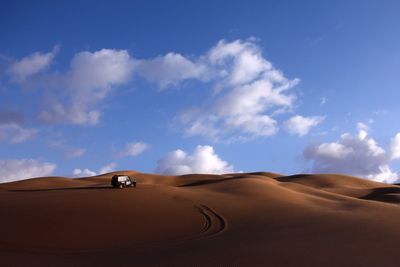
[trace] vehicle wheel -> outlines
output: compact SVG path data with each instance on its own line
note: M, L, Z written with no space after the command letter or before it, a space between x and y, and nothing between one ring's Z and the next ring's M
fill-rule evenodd
M122 183L121 185L120 183L119 188L122 189L123 187Z

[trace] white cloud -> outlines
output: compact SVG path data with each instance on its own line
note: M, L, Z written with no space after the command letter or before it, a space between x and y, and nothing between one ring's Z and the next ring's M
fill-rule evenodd
M400 133L392 140L391 152L388 152L378 145L376 141L370 137L366 131L360 129L358 135L352 135L348 133L343 134L338 141L330 143L324 143L317 145L310 146L304 150L304 157L308 160L312 161L312 172L317 173L343 173L358 176L377 181L382 182L392 183L398 180L398 174L393 172L389 165L392 159L398 158L398 147L400 139ZM365 128L358 125L358 128Z
M159 56L153 59L143 60L136 60L136 70L138 75L140 75L150 82L159 84L158 85L162 88L169 86L177 85L180 82L187 79L200 79L200 80L204 78L207 70L203 64L197 62L193 62L180 54L174 53L169 53L163 56Z
M132 74L133 66L132 58L126 50L102 49L92 53L87 51L76 54L72 60L71 65L71 69L69 75L69 79L70 87L85 90L94 90L90 91L98 96L96 97L102 97L107 89L114 85L123 84L130 80Z
M277 131L276 121L267 115L252 115L245 114L226 118L225 125L227 128L240 129L243 133L252 135L263 136L269 136L274 135Z
M84 177L93 176L97 175L97 173L89 169L74 169L73 172L73 176L76 177Z
M361 122L358 122L357 125L357 129L360 131L367 131L369 130L369 126Z
M261 50L253 40L243 41L238 40L231 42L221 41L202 58L203 62L207 62L210 72L214 75L209 76L218 90L214 101L210 104L191 112L185 112L181 119L185 126L186 135L201 135L210 136L217 140L225 140L234 138L243 140L254 137L274 135L278 130L276 119L271 118L275 115L292 109L296 96L288 91L300 81L297 79L289 80L267 60L262 55Z
M39 160L33 159L8 159L6 160L0 160L0 171L1 169L0 178L0 182L8 182L25 179L31 178L51 175L56 168L56 164L51 163L47 162L43 162Z
M34 138L38 134L39 130L31 128L27 128L22 126L24 119L22 114L18 112L1 110L0 113L0 142L2 141L14 144L19 143L25 142Z
M324 117L322 116L304 117L299 115L295 115L285 122L284 124L286 128L290 134L295 135L303 136L309 133L310 129L314 127L324 120Z
M30 128L25 128L16 123L7 123L5 124L0 124L0 141L3 140L14 144L17 143L21 143L32 139L38 132L38 130Z
M369 126L361 122L358 122L357 124L357 128L359 131L358 135L361 140L365 139L367 137L368 133L367 131L369 130Z
M400 133L397 133L393 139L391 140L390 151L391 155L391 159L399 159L400 157Z
M136 75L156 84L161 88L176 85L185 80L192 79L203 82L215 89L217 96L210 104L201 108L194 116L185 115L184 123L186 135L211 135L221 139L230 135L248 137L273 135L278 131L277 122L272 116L290 110L296 97L288 91L298 83L298 79L289 80L267 60L263 56L260 48L252 38L246 41L238 40L230 42L220 41L205 54L193 59L184 56L178 53L171 53L148 59L134 59L124 50L109 50L105 49L92 53L86 52L78 53L72 61L70 74L65 77L70 87L80 89L74 92L69 106L61 103L52 103L51 111L45 111L40 116L47 121L68 121L73 123L94 125L99 121L100 110L95 108L97 103L107 95L110 87L128 82L131 76Z
M103 49L92 53L90 52L82 52L75 55L71 62L71 68L69 72L63 76L64 83L62 95L66 95L69 100L67 101L54 100L49 103L49 107L40 114L40 118L48 122L65 122L84 125L94 125L98 123L100 118L101 112L98 107L98 103L104 99L112 88L116 86L128 83L132 76L134 64L132 59L126 50Z
M99 175L115 171L115 169L117 166L117 164L115 163L110 163L100 168L97 172L89 169L88 168L82 169L77 168L73 170L72 175L75 177L86 177Z
M173 151L169 153L164 157L158 161L158 165L156 170L158 173L172 175L178 175L194 173L221 174L225 173L229 173L234 171L233 166L222 160L214 151L213 147L209 146L202 146L198 145L192 154L188 154L180 149Z
M315 148L315 153L322 157L328 158L332 157L333 158L340 159L345 157L349 154L353 152L353 149L347 147L342 144L335 142L331 143L325 143L321 144Z
M137 156L141 154L145 151L150 148L150 145L146 143L142 142L132 142L127 144L126 144L125 148L119 153L117 154L120 156Z
M176 53L171 52L154 58L140 59L131 57L126 50L104 49L93 52L80 52L73 57L70 68L67 72L55 75L53 86L60 89L48 90L46 96L47 102L39 117L46 122L58 122L85 125L95 125L100 121L102 110L100 104L109 94L113 88L127 84L135 77L140 77L163 88L179 85L183 81L191 79L201 82L207 88L213 89L212 96L204 101L204 105L198 105L195 112L184 111L185 115L180 118L186 135L199 135L208 136L218 141L235 140L246 140L257 137L276 135L279 129L278 115L292 110L296 97L292 89L298 84L299 79L288 79L263 56L261 47L257 43L255 39L228 41L221 40L205 53L196 57L189 57Z
M320 102L321 107L322 105L326 104L327 100L327 98L325 97L321 97Z
M29 56L25 57L20 60L13 63L10 67L8 71L12 78L14 80L18 82L22 82L26 80L26 79L47 69L51 63L58 51L57 45L51 52L45 53L36 52Z
M110 163L106 165L101 168L100 169L98 172L98 174L102 174L112 172L116 170L114 169L118 166L117 165L116 163Z
M263 57L260 49L252 39L245 42L238 40L228 43L223 40L221 40L209 51L208 58L211 64L219 69L221 74L226 77L228 83L235 85L246 84L260 78L260 75L268 73L269 78L275 77L278 81L283 78L280 72L272 68L272 64Z

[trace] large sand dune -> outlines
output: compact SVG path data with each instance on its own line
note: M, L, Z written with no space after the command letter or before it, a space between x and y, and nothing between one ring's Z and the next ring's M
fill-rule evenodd
M32 179L0 185L0 266L238 266L400 266L399 248L400 238L400 186L378 183L342 175L304 175L284 176L267 172L214 175L161 176L130 171L122 171L138 179L138 188L114 189L110 188L110 178L113 174L77 179L54 177Z

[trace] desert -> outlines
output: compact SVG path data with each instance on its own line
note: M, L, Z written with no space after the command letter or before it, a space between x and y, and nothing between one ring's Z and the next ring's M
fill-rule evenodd
M0 231L0 254L3 266L398 266L398 242L400 238L400 187L347 176L322 174L285 176L274 173L264 172L217 175L196 174L177 176L165 176L128 171L121 171L93 177L81 178L45 177L0 184L0 210L2 215ZM128 175L138 180L137 188L113 189L109 182L115 173Z

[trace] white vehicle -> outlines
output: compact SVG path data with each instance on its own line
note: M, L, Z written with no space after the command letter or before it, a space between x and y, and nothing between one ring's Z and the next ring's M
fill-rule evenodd
M126 175L114 175L111 180L111 185L115 188L119 187L119 188L123 189L122 188L130 186L131 187L136 187L136 180Z

